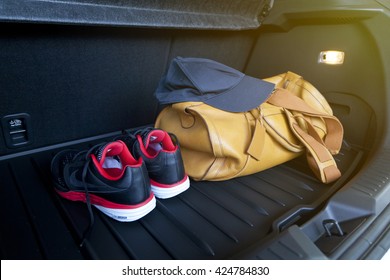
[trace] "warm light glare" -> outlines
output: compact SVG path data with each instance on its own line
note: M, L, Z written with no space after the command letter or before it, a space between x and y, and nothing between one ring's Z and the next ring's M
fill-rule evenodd
M344 52L340 51L322 51L319 56L319 63L321 63L335 65L343 64L344 60Z

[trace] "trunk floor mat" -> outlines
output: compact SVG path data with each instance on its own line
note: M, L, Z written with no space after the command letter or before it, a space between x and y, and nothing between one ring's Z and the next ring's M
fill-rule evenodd
M157 206L151 213L136 222L122 223L109 218L93 207L95 222L90 236L82 247L78 247L82 236L90 221L85 203L68 201L59 197L55 192L50 179L50 161L53 155L60 150L68 147L86 149L96 143L88 142L59 148L41 149L37 152L1 161L0 166L1 187L0 198L2 226L0 239L2 251L2 259L109 259L223 259L232 258L250 246L277 234L289 225L302 223L316 213L324 202L345 183L357 168L362 158L363 152L357 149L345 146L336 158L343 175L339 180L332 184L326 185L321 183L313 177L303 157L256 174L220 182L199 182L191 181L190 189L176 197L164 200L157 199Z

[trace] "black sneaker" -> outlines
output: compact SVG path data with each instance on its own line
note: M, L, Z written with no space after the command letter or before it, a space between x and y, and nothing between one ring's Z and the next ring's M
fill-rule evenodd
M91 204L108 216L116 220L123 222L129 222L139 219L149 213L155 208L156 202L154 195L151 191L149 177L144 163L140 157L137 161L131 154L123 141L116 141L114 142L100 144L87 151L64 150L55 155L51 164L51 170L57 193L61 196L69 200L86 202L90 211L91 220L93 216L90 206Z
M146 165L151 183L152 190L156 197L164 199L178 195L188 189L190 185L189 178L185 172L180 149L177 143L177 140L174 135L170 134L163 130L152 128L151 127L135 132L134 135L128 134L122 138L136 157L142 157Z

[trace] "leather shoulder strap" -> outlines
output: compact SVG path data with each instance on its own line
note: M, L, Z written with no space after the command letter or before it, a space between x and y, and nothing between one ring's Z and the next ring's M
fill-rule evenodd
M283 107L289 121L291 129L298 139L304 144L307 149L307 156L308 164L315 174L322 182L327 183L332 182L340 177L341 173L332 155L338 153L341 147L343 136L343 126L336 117L317 111L304 102L304 101L287 90L283 89L277 89L267 101L269 103L273 105ZM306 116L319 117L323 119L327 129L327 133L324 140L320 137ZM303 119L307 125L307 129L305 130L298 125L297 118ZM294 115L291 111L299 112L299 115Z

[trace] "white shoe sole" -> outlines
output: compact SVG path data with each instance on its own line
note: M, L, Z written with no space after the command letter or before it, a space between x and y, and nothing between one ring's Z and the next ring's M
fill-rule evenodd
M189 188L190 186L190 181L188 176L186 176L186 179L181 183L176 185L170 186L164 186L164 187L151 183L151 188L154 194L157 198L165 199L173 197L183 192Z
M154 196L153 197L148 203L137 208L127 209L117 209L109 208L99 205L94 205L95 207L108 216L118 221L123 222L131 222L139 219L143 217L152 211L156 206L156 200Z

